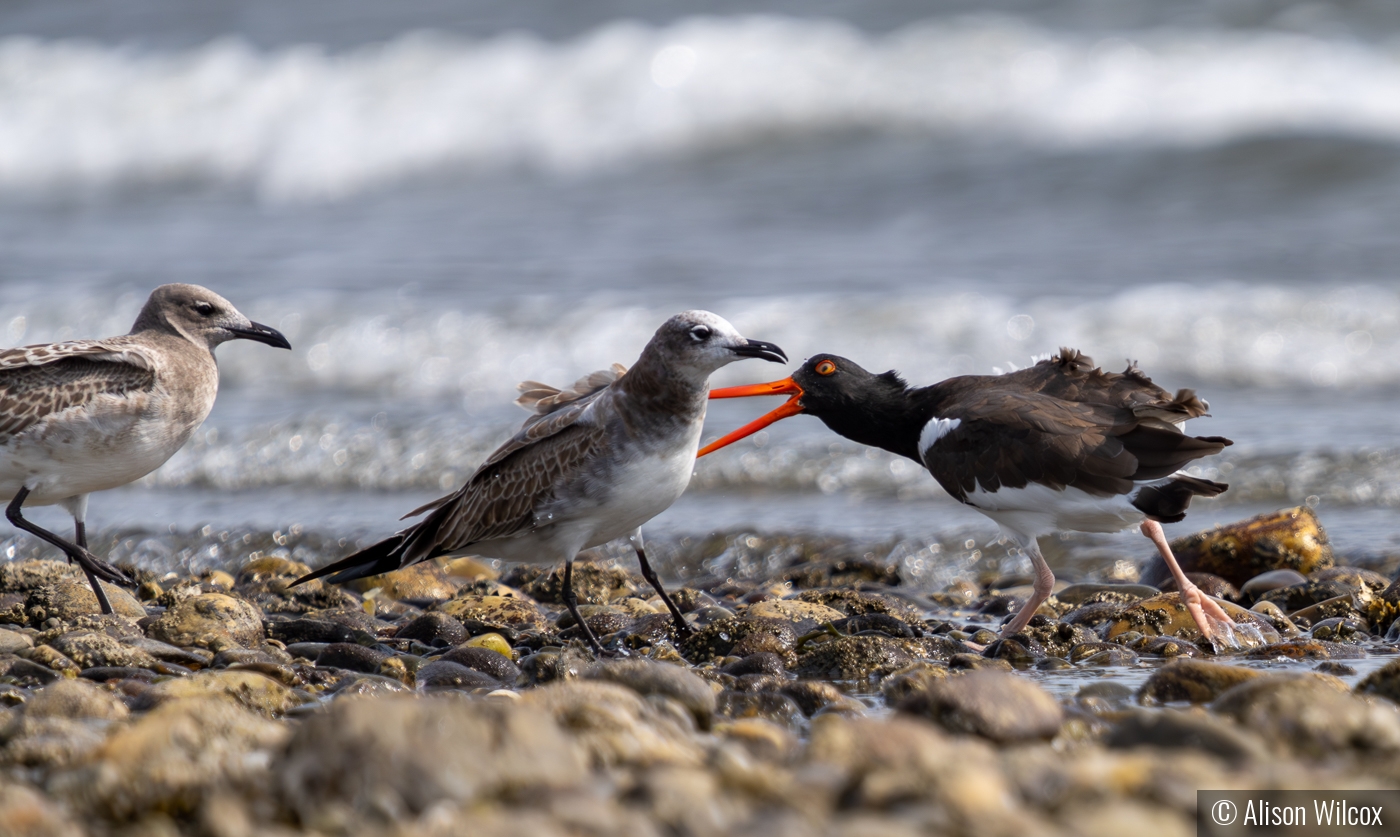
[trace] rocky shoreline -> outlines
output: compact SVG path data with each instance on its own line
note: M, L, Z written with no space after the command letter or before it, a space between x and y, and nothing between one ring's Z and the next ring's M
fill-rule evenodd
M693 581L675 596L697 630L682 641L643 579L619 567L581 562L574 572L585 620L618 656L594 662L560 602L560 571L520 566L502 576L470 559L423 565L342 589L317 583L288 588L306 565L274 556L193 578L143 576L137 593L108 588L117 614L103 617L79 572L57 561L23 560L0 565L0 835L502 834L607 835L1194 834L1197 789L1400 788L1400 660L1388 661L1400 641L1400 583L1369 570L1336 565L1316 517L1302 507L1184 539L1175 548L1207 592L1227 599L1247 648L1225 652L1203 644L1172 590L1126 580L1062 585L1021 635L998 641L992 629L1026 594L1020 579L990 579L930 593L903 588L896 570L870 557L804 554L763 579Z

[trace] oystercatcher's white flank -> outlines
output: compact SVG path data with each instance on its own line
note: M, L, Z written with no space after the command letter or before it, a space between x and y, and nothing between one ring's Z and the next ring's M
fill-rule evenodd
M428 515L395 535L306 576L296 583L326 576L335 583L399 569L438 556L470 554L512 561L565 564L564 593L567 606L595 653L602 649L579 613L572 587L572 563L579 551L628 535L633 542L643 573L669 608L680 635L690 629L647 563L639 527L671 505L689 484L706 408L710 374L735 360L753 357L786 363L786 356L773 344L744 338L724 319L705 311L689 311L670 318L657 331L629 371L619 366L587 376L565 391L534 382L522 383L519 403L536 412L513 438L496 450L458 490L404 516Z
M113 338L28 346L0 351L0 498L8 500L7 517L16 526L58 547L83 568L105 614L113 611L98 579L126 583L125 574L88 552L84 525L88 494L134 481L156 469L178 450L209 414L218 389L218 373L212 350L230 339L249 339L286 349L291 347L278 331L247 319L222 297L202 287L172 283L153 290L129 334ZM74 517L75 537L71 543L23 518L20 510L25 505L61 504Z
M893 372L876 375L837 355L816 355L785 381L713 391L711 398L782 394L793 396L782 407L704 448L702 455L738 440L782 418L800 413L814 414L841 436L902 455L921 463L953 497L989 516L1031 558L1035 572L1032 597L1003 629L1004 638L1022 630L1051 591L1055 578L1038 548L1036 537L1061 530L1112 532L1135 524L1153 541L1174 576L1184 602L1204 636L1218 644L1235 644L1233 624L1222 608L1185 577L1169 548L1159 523L1181 521L1193 496L1215 497L1228 486L1180 473L1189 462L1220 451L1231 442L1221 437L1189 437L1180 430L1185 420L1205 415L1208 406L1187 389L1172 396L1132 366L1120 374L1105 373L1079 352L1063 348L1058 356L1002 376L959 376L928 387L911 388Z

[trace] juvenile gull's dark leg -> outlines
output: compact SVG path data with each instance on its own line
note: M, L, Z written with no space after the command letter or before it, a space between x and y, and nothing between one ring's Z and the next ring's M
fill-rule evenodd
M570 613L583 632L586 641L592 651L598 656L607 656L598 640L582 616L578 608L577 598L572 585L572 572L573 558L566 560L562 586L565 603Z
M693 631L676 604L664 589L658 577L649 563L645 553L640 527L629 538L638 558L642 575L658 593L671 615L675 624L678 638L685 639L692 635Z
M71 543L23 518L21 510L24 502L30 492L27 487L22 487L7 507L6 518L15 526L61 549L71 561L76 561L82 568L98 601L102 613L111 614L115 612L99 582L99 578L117 584L129 584L130 580L125 574L94 556L82 545ZM85 533L80 524L75 524L75 533L81 540L86 541Z

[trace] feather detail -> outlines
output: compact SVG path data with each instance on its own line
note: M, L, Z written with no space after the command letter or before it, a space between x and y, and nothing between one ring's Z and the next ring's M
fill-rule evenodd
M614 363L609 370L601 370L590 373L578 379L570 388L562 389L536 381L524 381L516 386L521 395L516 399L515 403L525 409L538 415L545 415L555 411L568 404L588 396L610 385L622 377L628 371L624 365Z

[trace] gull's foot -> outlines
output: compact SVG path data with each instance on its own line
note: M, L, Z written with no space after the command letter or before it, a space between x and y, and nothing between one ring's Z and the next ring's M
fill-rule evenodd
M69 559L77 561L81 567L93 576L104 581L126 587L136 587L136 582L126 572L104 561L85 549L78 548L77 552L69 553Z

